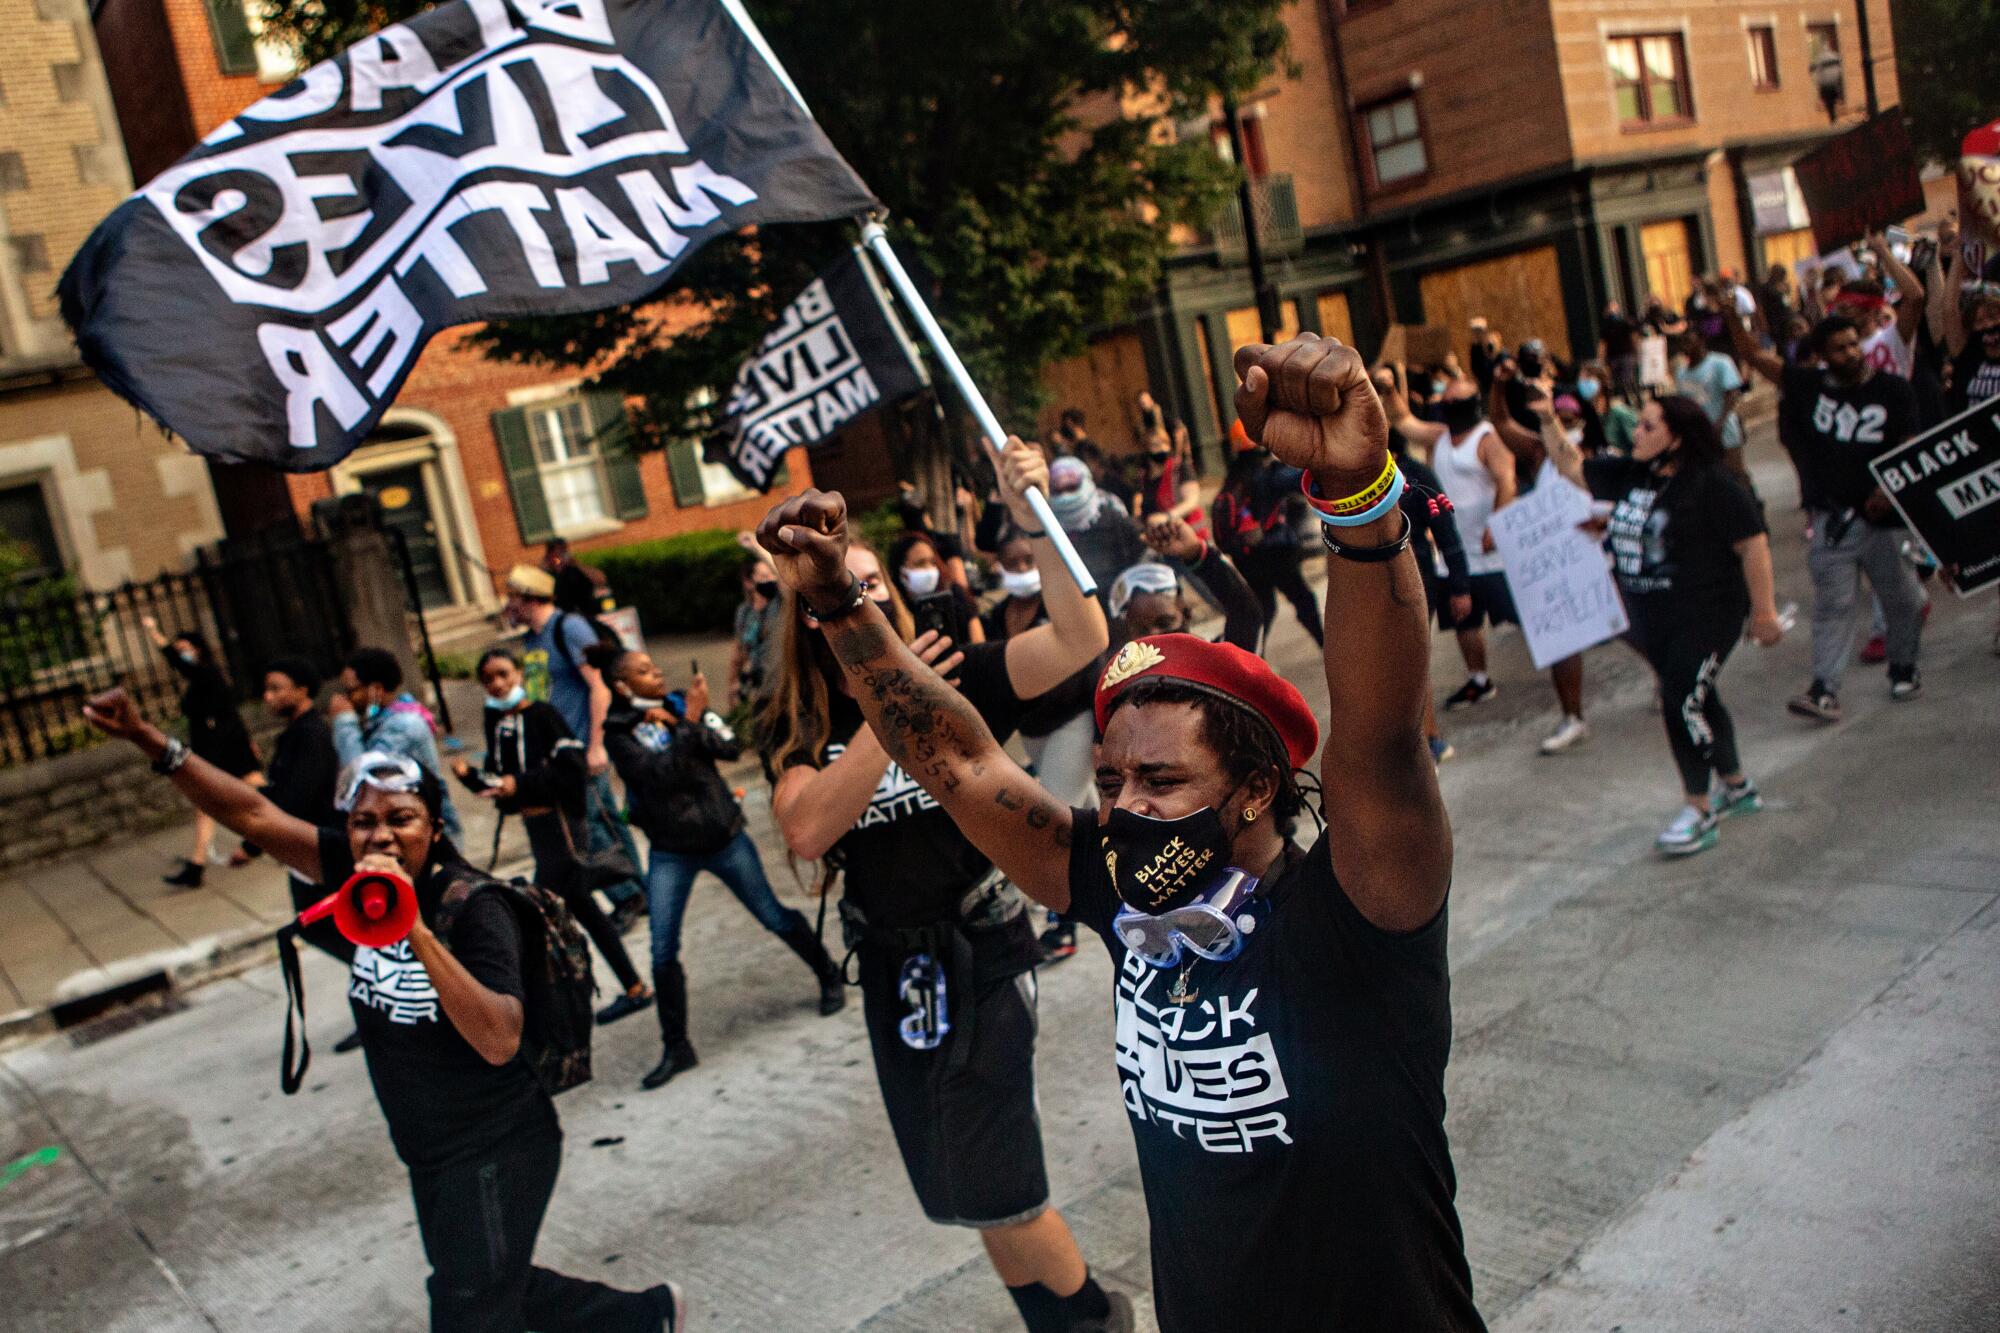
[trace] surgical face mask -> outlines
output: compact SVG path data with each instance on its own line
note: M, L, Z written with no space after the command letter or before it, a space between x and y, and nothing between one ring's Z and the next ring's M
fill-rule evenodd
M1038 596L1043 585L1039 569L1032 568L1018 573L1003 571L1001 575L1002 586L1010 597L1024 599Z
M489 695L485 700L485 708L499 712L511 712L520 707L526 700L525 684L517 683L506 695L496 697Z
M905 588L914 596L926 596L936 591L939 581L940 572L935 566L926 568L906 568L901 573L901 579Z
M1586 403L1595 399L1601 387L1600 382L1592 377L1582 377L1576 383L1576 389L1578 394Z
M1483 416L1482 405L1476 397L1456 400L1447 400L1442 403L1441 409L1442 421L1454 436L1462 435L1474 428Z
M1448 382L1440 378L1434 378L1430 383L1430 389L1432 397L1441 397L1448 387Z
M180 650L175 655L184 663L190 665L198 664L199 659L199 655L191 650Z
M1209 806L1177 819L1155 819L1117 808L1099 828L1100 849L1110 880L1120 900L1135 911L1153 916L1191 903L1210 887L1226 868L1230 842L1217 809Z
M1564 429L1564 436L1569 443L1574 446L1580 446L1584 437L1584 429L1580 426L1569 427Z

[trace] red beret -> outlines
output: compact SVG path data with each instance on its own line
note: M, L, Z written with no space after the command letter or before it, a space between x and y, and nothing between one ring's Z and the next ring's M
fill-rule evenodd
M1095 693L1094 716L1100 734L1117 699L1135 681L1162 678L1186 683L1246 708L1261 718L1275 731L1294 769L1308 764L1320 741L1317 723L1302 693L1261 658L1231 644L1211 642L1186 633L1144 637L1125 644L1105 667Z

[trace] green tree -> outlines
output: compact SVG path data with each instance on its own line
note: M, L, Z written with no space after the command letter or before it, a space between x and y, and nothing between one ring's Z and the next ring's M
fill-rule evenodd
M1919 158L1955 162L1965 133L2000 115L2000 5L1993 0L1897 0L1891 8L1901 105Z
M1039 373L1051 362L1083 350L1089 330L1114 322L1157 282L1174 223L1203 225L1234 189L1234 171L1205 142L1164 143L1159 124L1205 112L1211 93L1250 90L1285 58L1282 0L960 0L944 9L916 0L752 0L750 9L830 138L891 210L890 233L969 367L1004 419L1023 426L1039 401ZM852 236L849 226L782 226L710 241L662 295L686 300L698 314L693 325L666 337L645 307L620 307L579 316L516 319L487 326L478 337L489 356L557 367L601 366L599 384L645 399L638 432L647 446L702 433L704 390L723 396L737 366L782 308ZM309 60L336 53L373 28L422 8L410 0L265 0L266 27L291 37ZM1142 89L1160 114L1153 123L1119 115L1120 99Z

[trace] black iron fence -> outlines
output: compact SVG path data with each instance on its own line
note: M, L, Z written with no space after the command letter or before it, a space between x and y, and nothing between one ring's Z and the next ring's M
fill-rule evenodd
M326 542L283 534L231 542L197 553L194 568L99 593L80 589L67 577L9 590L0 597L0 768L72 751L95 742L96 735L82 716L82 705L95 693L122 684L155 720L176 719L182 683L144 629L150 617L165 635L196 632L219 654L240 702L260 694L264 664L279 656L300 656L330 675L354 644Z

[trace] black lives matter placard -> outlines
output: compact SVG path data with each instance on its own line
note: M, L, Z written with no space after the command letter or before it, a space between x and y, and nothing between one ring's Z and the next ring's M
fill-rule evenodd
M1956 567L1956 584L1962 596L2000 582L2000 397L1996 397L1885 453L1870 466L1893 503L1942 564Z
M716 0L459 0L373 34L223 125L114 212L81 248L59 288L83 356L108 384L206 454L306 471L332 466L370 432L433 334L466 321L585 311L648 297L709 237L752 224L858 216L876 202Z
M726 406L721 434L707 446L710 460L723 462L747 485L768 491L785 452L794 446L819 444L862 413L917 391L926 383L859 251L852 251L816 279L787 306L778 323L739 370Z

